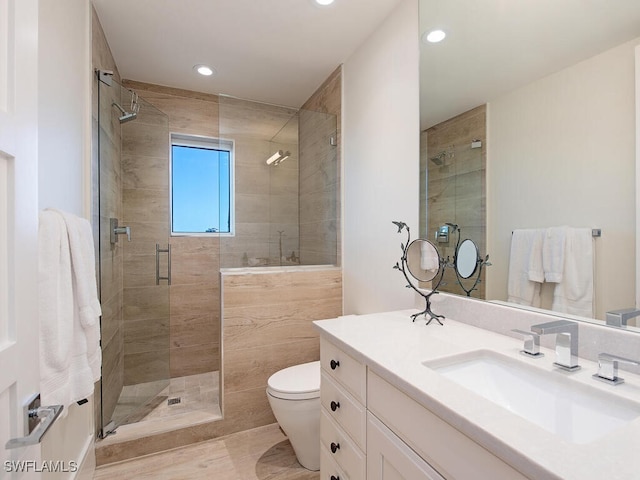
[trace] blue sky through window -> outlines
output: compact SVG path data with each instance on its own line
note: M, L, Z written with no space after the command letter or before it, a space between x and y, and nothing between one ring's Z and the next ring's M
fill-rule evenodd
M172 145L172 232L177 233L202 233L209 232L230 233L231 228L230 195L230 151L177 145Z

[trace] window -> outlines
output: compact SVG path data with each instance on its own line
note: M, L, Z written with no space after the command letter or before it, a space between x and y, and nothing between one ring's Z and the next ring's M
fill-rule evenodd
M185 135L171 134L171 225L172 235L225 235L229 236L234 234L234 205L233 178L234 170L233 141Z

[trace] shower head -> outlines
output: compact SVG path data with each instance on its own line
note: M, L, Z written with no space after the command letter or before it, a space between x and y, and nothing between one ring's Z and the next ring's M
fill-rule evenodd
M112 102L112 106L114 106L120 111L122 115L119 117L119 121L121 124L136 119L137 115L137 111L129 112L128 112L116 102Z
M123 115L119 117L119 122L122 124L136 119L137 117L137 113L135 112L129 112L131 113L126 113Z
M435 164L439 166L443 166L445 163L446 153L447 152L443 151L436 156L429 159Z
M266 164L269 166L276 166L289 157L292 154L288 151L278 150L277 152L273 154L270 158L266 160Z

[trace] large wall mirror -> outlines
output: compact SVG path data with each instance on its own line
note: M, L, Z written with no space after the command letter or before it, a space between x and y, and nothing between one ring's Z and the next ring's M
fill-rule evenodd
M512 233L517 230L564 226L600 230L601 235L593 238L594 307L591 315L580 316L603 323L606 312L636 306L636 273L636 60L640 55L640 2L636 0L597 1L591 0L560 0L513 1L495 0L420 0L421 90L421 162L420 235L436 242L444 257L452 257L453 237L438 243L437 230L448 222L459 226L463 238L470 238L477 244L481 255L489 254L492 266L483 271L482 285L473 296L494 301L506 301ZM553 310L553 284L542 283L540 308ZM426 34L435 29L442 29L447 35L439 44L426 42ZM640 317L629 321L629 326L640 331ZM455 279L447 282L455 293Z

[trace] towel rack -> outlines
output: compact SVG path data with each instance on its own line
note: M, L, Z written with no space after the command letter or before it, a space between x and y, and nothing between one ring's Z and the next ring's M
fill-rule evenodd
M599 228L593 228L592 231L592 237L596 238L602 236L602 230ZM513 229L511 233L513 236Z

